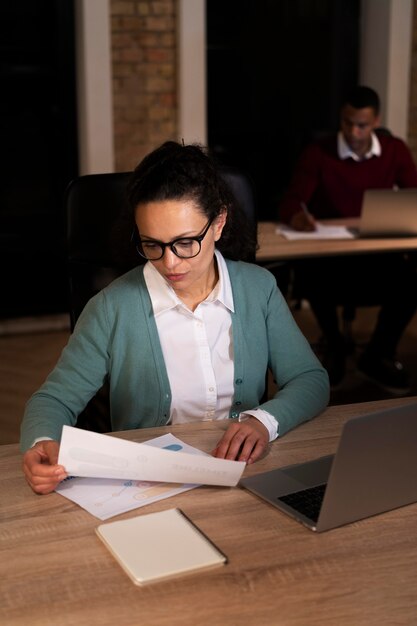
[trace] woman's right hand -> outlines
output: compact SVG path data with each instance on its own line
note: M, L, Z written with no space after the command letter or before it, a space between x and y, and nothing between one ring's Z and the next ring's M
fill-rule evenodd
M27 481L35 493L42 494L46 494L52 492L60 482L66 478L67 474L65 470L61 465L57 465L59 450L59 442L51 440L44 440L37 443L23 454L23 470Z

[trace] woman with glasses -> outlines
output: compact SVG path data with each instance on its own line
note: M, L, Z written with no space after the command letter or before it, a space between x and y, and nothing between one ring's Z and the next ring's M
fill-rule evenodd
M147 156L134 171L128 189L134 245L146 262L115 280L87 304L57 365L44 384L29 400L22 425L22 445L25 475L34 492L49 493L66 477L65 469L57 465L60 438L63 424L74 425L80 413L105 380L109 380L112 429L122 430L217 419L230 419L230 424L213 452L216 457L253 463L264 453L269 443L300 423L318 414L327 405L329 390L327 374L296 325L272 274L257 265L241 261L253 257L256 245L251 228L212 160L201 147L167 142ZM272 371L279 388L274 398L263 402L267 368Z

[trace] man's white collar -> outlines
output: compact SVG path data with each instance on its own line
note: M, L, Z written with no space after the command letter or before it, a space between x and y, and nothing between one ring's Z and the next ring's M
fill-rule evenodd
M351 149L347 143L341 131L340 130L337 137L338 145L338 155L340 159L344 160L350 158L356 161L367 160L374 156L379 157L381 154L381 146L379 141L375 133L371 133L371 146L368 152L361 158L355 153Z

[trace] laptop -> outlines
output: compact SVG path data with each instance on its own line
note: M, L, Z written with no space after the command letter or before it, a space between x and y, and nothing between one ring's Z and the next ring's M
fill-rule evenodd
M336 454L319 458L310 462L288 466L241 479L240 485L292 517L314 531L321 532L409 504L417 502L417 402L400 407L383 410L350 419L343 427Z
M398 237L417 236L417 189L413 188L405 189L369 189L364 192L359 228L354 234L360 237Z

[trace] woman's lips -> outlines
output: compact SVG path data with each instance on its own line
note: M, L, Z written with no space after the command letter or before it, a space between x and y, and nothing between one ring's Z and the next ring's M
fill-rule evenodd
M167 274L169 275L165 275L165 277L168 281L172 282L176 282L182 280L185 276L185 274Z

